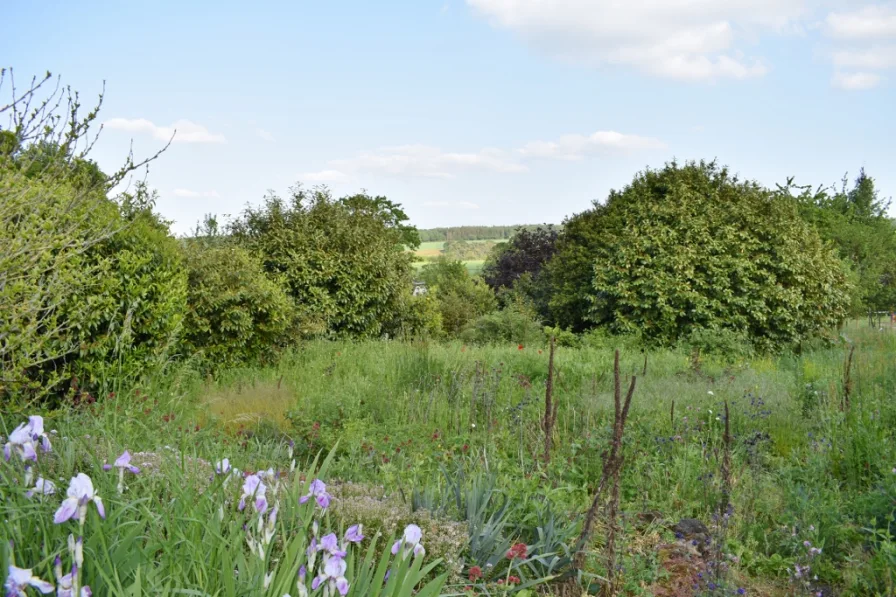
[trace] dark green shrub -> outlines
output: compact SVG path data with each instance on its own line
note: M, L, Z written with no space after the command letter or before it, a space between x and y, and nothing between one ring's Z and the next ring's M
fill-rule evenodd
M289 337L294 317L293 303L281 286L267 277L260 262L243 248L225 243L216 245L202 242L191 242L186 246L185 259L188 275L187 311L184 323L184 345L188 354L200 353L210 368L228 367L247 362L257 362L263 357L270 357Z
M101 189L85 189L57 179L26 178L8 170L2 178L4 200L0 243L10 249L0 260L0 275L7 283L0 285L0 305L10 305L0 333L3 337L2 359L7 392L24 396L64 393L63 381L83 391L94 391L114 378L121 382L138 377L168 355L179 331L185 307L186 279L177 242L169 233L167 224L151 212L152 198L141 185L134 194L123 195L118 203L107 198Z
M556 291L572 290L571 299L554 298L560 324L566 319L606 326L615 333L641 332L646 340L660 344L673 344L697 329L728 330L745 335L760 350L779 349L792 346L842 322L848 313L850 288L840 260L823 245L816 231L800 217L795 200L786 193L773 193L752 182L742 182L714 163L700 162L679 166L673 163L660 170L647 170L621 191L612 191L606 205L595 206L590 215L567 223L563 234L578 234L583 240L560 245Z

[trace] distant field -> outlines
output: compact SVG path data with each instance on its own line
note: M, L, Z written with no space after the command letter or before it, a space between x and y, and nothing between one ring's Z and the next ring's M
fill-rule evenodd
M417 257L424 258L435 258L440 256L445 246L445 241L422 242L420 246L414 253ZM478 275L481 271L485 261L484 260L464 260L462 261L467 268L471 275ZM488 239L472 240L464 241L470 244L495 243L506 242L506 239L497 238L495 239ZM418 261L413 264L416 270L419 270L426 265L426 261Z

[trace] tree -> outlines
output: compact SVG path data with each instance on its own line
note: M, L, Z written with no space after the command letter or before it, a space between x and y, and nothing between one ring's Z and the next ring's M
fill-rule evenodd
M556 325L574 332L582 332L594 325L587 316L591 305L592 285L594 273L594 259L601 239L600 216L602 207L596 203L591 209L575 214L564 221L563 229L557 239L554 255L545 268L546 282L550 289L548 307L550 315Z
M303 333L358 337L369 337L391 332L387 323L396 320L403 304L402 295L410 290L412 253L404 251L404 243L412 241L412 230L402 224L404 219L398 205L381 198L360 195L336 200L324 186L309 190L296 186L287 201L275 195L268 196L260 208L247 207L242 216L230 224L229 229L235 241L250 251L262 264L268 276L282 281L295 304Z
M807 187L794 186L790 180L780 191L790 194L796 189L801 215L814 226L824 240L831 244L840 256L849 266L854 284L852 306L855 313L871 310L889 310L896 307L896 234L887 215L889 202L879 199L873 180L862 169L850 190L845 176L840 191L822 188L813 192Z
M844 321L849 304L849 287L840 260L824 246L817 233L801 219L794 200L780 193L773 193L752 182L742 182L714 162L686 163L683 167L673 162L662 169L642 172L622 191L612 191L606 205L594 208L592 227L600 232L588 250L593 270L588 299L591 305L582 319L620 333L639 333L652 342L669 345L699 329L726 330L746 335L761 351L793 346Z
M542 275L545 266L555 254L559 232L552 226L534 228L534 230L519 228L509 241L495 248L483 268L482 276L486 283L490 287L500 296L501 292L516 289L533 307L540 317L546 321L550 319L548 305L550 290L547 277Z
M427 286L427 293L436 297L437 307L441 317L443 332L450 337L456 336L471 322L479 316L492 312L498 307L492 291L479 278L472 278L462 262L449 260L443 257L439 258L421 269L420 276Z

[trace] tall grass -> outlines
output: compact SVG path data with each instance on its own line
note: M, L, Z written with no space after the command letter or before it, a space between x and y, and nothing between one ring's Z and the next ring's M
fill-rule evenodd
M310 342L297 347L272 367L233 369L205 378L186 369L157 376L139 387L118 389L91 407L47 413L47 428L58 428L54 452L41 461L39 472L63 488L75 470L90 471L112 514L105 524L91 517L88 574L111 594L134 594L132 587L145 586L164 592L187 587L202 594L231 594L211 576L223 566L238 568L243 548L230 515L221 524L208 498L221 490L198 471L226 455L242 470L289 469L288 441L302 470L322 451L333 453L327 473L333 478L368 484L385 496L410 503L413 493L431 495L426 503L446 516L465 517L447 502L446 475L476 483L486 474L511 505L491 545L523 538L536 544L547 527L545 505L572 539L599 480L613 422L613 341L595 338L576 348L557 348L553 395L558 404L551 464L545 469L542 398L548 373L547 346L466 346L460 343ZM730 497L733 510L723 547L735 586L758 587L771 594L797 588L793 567L807 557L796 535L823 548L811 564L817 587L830 584L855 594L887 594L887 558L891 557L896 474L895 332L848 325L842 345L805 347L802 353L737 359L702 355L698 369L688 350L651 350L644 376L644 353L636 346L621 347L620 374L638 376L638 396L631 406L625 437L625 467L620 480L619 585L623 594L660 592L672 574L655 554L676 541L669 528L683 516L710 521L719 504L716 483L725 434L724 403L730 404ZM44 520L59 499L25 500L22 469L0 465L0 540L12 542L16 561L46 573L67 533ZM123 449L159 455L153 472L132 478L125 496L115 497L115 480L99 471L104 460L112 461ZM467 550L450 584L461 589L478 556ZM850 406L842 406L845 358L854 345ZM0 412L0 433L7 435L21 418ZM551 561L564 548L555 542L532 553ZM600 515L589 556L604 549ZM604 576L601 557L588 557L587 569Z

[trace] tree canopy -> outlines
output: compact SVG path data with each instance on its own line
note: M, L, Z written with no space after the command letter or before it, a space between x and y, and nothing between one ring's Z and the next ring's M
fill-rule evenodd
M260 207L247 207L240 218L231 223L229 229L235 241L245 247L260 260L268 275L282 281L293 300L305 333L363 337L376 336L388 331L384 322L393 321L401 308L403 294L410 291L412 254L404 251L404 244L413 241L413 230L403 225L405 218L399 207L381 197L358 195L336 200L325 187L309 190L297 185L286 200L275 195L268 196Z
M850 289L840 261L822 242L815 229L800 217L796 203L787 195L766 190L754 182L742 182L714 162L686 163L683 167L673 162L662 169L642 171L623 191L612 191L606 204L594 206L591 215L577 219L584 229L576 236L585 242L567 242L559 251L566 258L555 270L561 286L576 288L586 274L583 264L590 262L591 280L580 304L569 300L554 304L558 311L588 305L584 313L570 314L589 325L603 325L618 333L639 333L651 341L670 344L698 329L722 329L743 333L762 349L789 347L825 329L839 324L847 314Z

